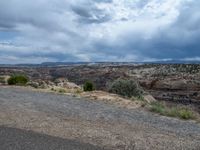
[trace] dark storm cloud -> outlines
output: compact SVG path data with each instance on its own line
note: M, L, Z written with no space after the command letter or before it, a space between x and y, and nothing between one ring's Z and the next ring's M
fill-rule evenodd
M112 3L114 1L112 0L94 0L92 1L103 3L101 2L108 3Z
M25 0L1 0L0 5L0 63L9 62L12 58L18 62L29 59L36 62L47 61L137 61L142 61L148 59L164 59L168 58L177 59L200 57L200 15L199 11L200 5L200 1L190 0L164 0L160 1L154 0L138 0L134 1L126 0L79 0L75 1L71 0L50 0L34 0L29 1Z
M193 1L191 2L184 3L184 4L180 10L180 14L175 22L170 25L169 27L159 31L152 39L148 40L143 40L144 47L140 44L136 46L137 48L141 50L141 55L146 54L151 57L158 58L171 58L175 59L179 58L193 57L200 56L200 41L199 43L200 37L200 15L199 11L200 3L199 1Z
M108 13L107 15L104 10L100 9L99 9L95 7L90 3L86 3L81 6L75 6L77 5L71 6L73 12L77 15L78 15L78 20L80 23L84 23L88 24L93 23L100 23L107 22L112 19L112 15L111 17ZM102 1L107 3L113 2L111 1Z
M200 41L199 43L200 37L200 15L199 11L200 3L199 1L192 1L190 2L185 2L180 9L179 15L175 21L167 27L159 29L154 35L147 39L142 35L134 31L134 32L127 33L120 38L116 42L112 44L108 44L104 41L97 41L94 47L102 50L107 51L108 54L113 55L123 56L123 54L134 54L140 58L144 57L148 58L163 59L169 58L174 59L178 59L191 58L200 57ZM148 28L148 23L147 26Z
M32 1L18 0L14 0L12 1L0 1L0 27L9 29L12 28L16 28L23 24L26 25L28 24L39 28L43 28L49 30L60 30L63 28L63 24L59 24L58 19L61 19L63 10L64 12L64 8L56 7L57 3L53 0L50 4L47 0L42 1L38 0Z

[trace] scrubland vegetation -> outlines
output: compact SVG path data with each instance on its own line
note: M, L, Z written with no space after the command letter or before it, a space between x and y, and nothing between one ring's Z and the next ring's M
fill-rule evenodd
M13 75L7 80L9 81L7 81L9 85L23 85L21 86L25 85L27 85L25 84L29 81L28 77L27 77L24 75Z
M155 99L163 101L173 103L174 108L169 108L161 103L162 104L151 104L151 111L156 112L162 115L183 118L193 118L193 112L189 109L177 107L184 105L188 108L191 108L195 113L199 113L200 85L199 79L200 69L200 65L185 64L167 65L154 64L134 65L123 65L103 64L99 65L88 66L84 65L67 67L31 68L20 68L14 69L4 68L0 68L1 75L0 80L0 85L26 85L39 89L45 89L62 94L72 94L80 96L83 93L88 94L95 93L95 90L104 92L108 94L115 94L124 99L132 101L136 101L137 100L142 101L144 107L148 106L153 100L146 100L146 93L151 96L156 101ZM26 78L29 77L30 81ZM22 75L20 74L28 75L26 76Z
M95 89L94 83L93 83L90 81L86 81L83 86L83 90L86 91L94 91Z
M164 103L158 102L152 102L150 105L150 111L157 113L161 115L172 117L176 117L182 119L188 120L189 119L194 119L195 117L194 112L189 109L185 107L174 107L176 106L170 107L166 106Z
M114 93L120 95L124 97L129 97L127 98L136 97L141 98L144 92L137 82L136 81L131 79L127 80L123 79L118 79L112 83L109 87L109 92Z

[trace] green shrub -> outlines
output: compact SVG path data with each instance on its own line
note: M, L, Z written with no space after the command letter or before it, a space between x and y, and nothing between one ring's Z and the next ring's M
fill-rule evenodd
M66 93L66 90L61 88L57 91L60 93Z
M161 115L172 117L174 117L187 120L190 119L194 119L195 117L194 113L190 110L188 108L178 107L168 107L162 103L158 102L152 102L150 107L150 111L157 113Z
M152 102L151 105L150 110L153 112L160 113L158 114L164 115L165 113L165 107L162 103L156 102Z
M7 82L8 82L9 85L26 85L27 81L28 83L28 78L26 76L22 75L14 75L10 77Z
M91 91L95 90L94 84L90 81L86 81L84 84L83 89L85 91Z
M178 108L174 107L173 107L167 111L166 110L166 114L164 115L171 117L179 117L178 113L179 115L179 111Z
M131 79L126 79L128 80L122 79L118 79L112 83L109 87L109 92L117 94L122 96L125 97L131 98L132 97L138 97L142 98L144 92L142 88L141 88L137 82Z
M193 112L186 108L183 108L179 110L179 117L182 119L188 120L189 119L193 119L195 117L193 113Z

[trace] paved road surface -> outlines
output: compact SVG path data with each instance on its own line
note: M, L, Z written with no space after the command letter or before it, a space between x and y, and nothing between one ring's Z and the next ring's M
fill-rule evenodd
M59 138L41 134L29 131L22 130L13 128L1 127L0 128L0 149L3 150L101 150L101 148L93 146L93 145L81 143L76 141Z

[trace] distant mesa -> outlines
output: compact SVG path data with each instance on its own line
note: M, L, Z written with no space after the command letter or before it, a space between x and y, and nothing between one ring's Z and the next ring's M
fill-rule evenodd
M200 64L200 61L196 61L195 59L194 61L186 60L188 61L184 60L168 60L166 61L156 61L140 62L44 62L40 64L0 64L0 67L51 67L62 66L79 65L99 65L97 64L102 65L100 64L105 65L127 65L142 64L140 65L145 64Z

